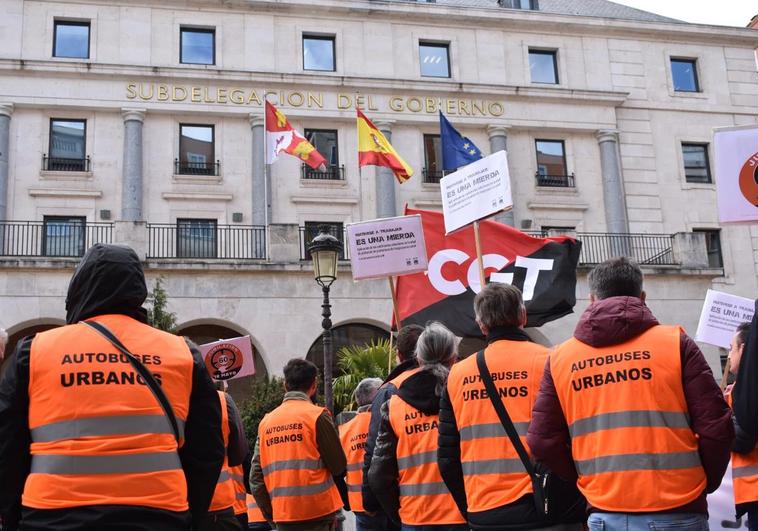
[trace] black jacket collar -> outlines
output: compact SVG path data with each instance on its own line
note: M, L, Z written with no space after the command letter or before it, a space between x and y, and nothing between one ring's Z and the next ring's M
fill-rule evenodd
M523 329L511 326L505 326L503 327L496 327L490 330L487 335L486 340L488 345L493 342L501 340L522 341L532 341Z
M418 367L417 359L414 357L404 361L398 365L392 370L384 381L385 384L390 381L406 371L414 369Z

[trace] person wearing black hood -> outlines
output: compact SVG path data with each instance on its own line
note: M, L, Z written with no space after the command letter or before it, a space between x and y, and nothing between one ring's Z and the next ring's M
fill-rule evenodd
M369 484L386 514L396 523L400 522L402 531L467 531L468 527L452 496L443 482L437 462L437 444L440 400L450 368L457 359L457 338L442 323L432 322L426 326L417 343L416 354L420 369L401 384L396 394L381 407L381 422L368 477Z
M97 244L88 250L70 280L66 302L66 325L20 341L0 381L0 507L6 531L78 530L185 531L196 527L207 511L224 458L219 401L199 351L191 342L147 326L146 311L141 307L148 294L142 267L136 252L125 246ZM104 326L147 367L168 400L165 411L175 413L177 431L152 391L128 357L91 326Z

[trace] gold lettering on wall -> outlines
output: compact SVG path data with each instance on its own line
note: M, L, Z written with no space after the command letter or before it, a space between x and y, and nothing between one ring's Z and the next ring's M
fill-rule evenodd
M126 83L126 99L161 102L185 102L218 105L226 105L262 107L266 97L272 103L284 108L295 108L328 109L342 111L357 108L370 111L401 113L413 113L436 114L439 110L451 116L478 117L502 117L506 111L503 102L480 99L443 98L432 96L394 96L359 93L331 93L304 91L293 91L280 89L275 91L237 87L199 86L146 83Z

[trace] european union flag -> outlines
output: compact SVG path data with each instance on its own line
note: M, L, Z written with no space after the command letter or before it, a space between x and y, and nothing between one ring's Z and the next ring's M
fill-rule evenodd
M482 158L483 156L481 152L473 142L459 133L440 111L440 119L441 145L443 164L443 169L446 171L455 170Z

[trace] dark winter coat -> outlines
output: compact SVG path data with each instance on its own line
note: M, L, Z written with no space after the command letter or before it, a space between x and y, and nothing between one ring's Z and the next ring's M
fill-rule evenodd
M194 361L188 415L185 427L185 443L178 452L187 481L189 512L179 513L138 506L94 506L55 510L40 510L20 507L20 499L30 467L30 433L28 423L29 396L28 392L31 337L19 342L15 352L6 364L0 382L0 500L0 508L6 531L15 530L20 517L26 530L87 531L129 528L133 531L186 530L205 516L223 463L224 451L221 429L221 414L219 400L200 353L194 345L189 344ZM141 307L147 294L144 275L137 255L128 247L98 244L92 247L83 258L71 280L66 301L67 323L72 324L98 315L121 314L145 322L147 312Z
M706 490L690 504L664 512L686 513L707 513L706 493L715 491L720 484L730 458L730 450L734 434L730 410L702 353L692 339L682 332L680 342L680 352L682 372L682 384L693 432L698 436L698 450L707 480ZM527 439L532 455L562 477L569 480L576 479L577 475L571 452L571 442L566 421L561 408L548 361L532 416ZM574 333L576 339L592 347L603 347L622 343L639 335L659 323L641 299L633 297L612 297L596 302L589 306L580 319Z

